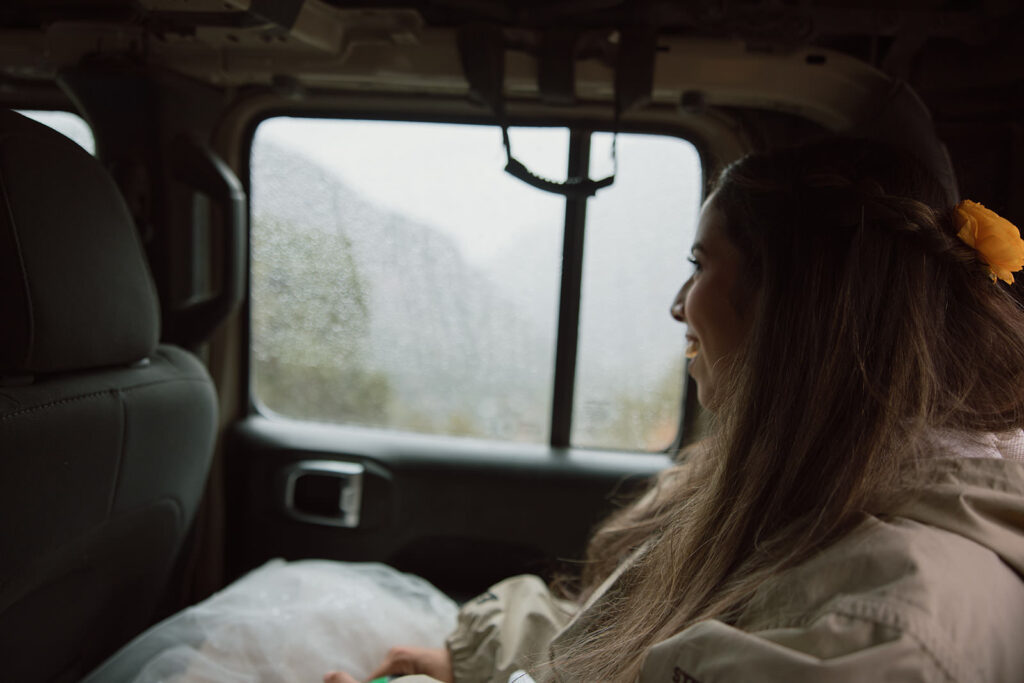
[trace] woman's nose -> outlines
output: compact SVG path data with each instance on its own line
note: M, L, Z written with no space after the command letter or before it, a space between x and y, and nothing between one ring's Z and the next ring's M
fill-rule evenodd
M677 295L670 308L670 314L677 322L686 323L685 310L685 297L686 287L684 286Z

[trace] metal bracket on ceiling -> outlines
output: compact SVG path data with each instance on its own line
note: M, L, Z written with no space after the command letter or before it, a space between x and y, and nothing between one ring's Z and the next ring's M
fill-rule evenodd
M268 51L277 47L285 51L308 48L327 57L344 55L353 43L368 42L406 44L416 43L423 28L423 19L417 11L406 9L343 9L322 0L150 0L138 0L147 13L146 18L172 35L177 31L187 36L196 35L201 41L229 50Z

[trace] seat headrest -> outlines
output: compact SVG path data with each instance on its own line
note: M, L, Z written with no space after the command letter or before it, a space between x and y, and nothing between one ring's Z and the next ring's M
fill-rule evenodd
M118 188L98 161L69 139L45 126L12 111L0 110L0 375L35 374L128 364L148 357L159 339L159 303L136 228Z

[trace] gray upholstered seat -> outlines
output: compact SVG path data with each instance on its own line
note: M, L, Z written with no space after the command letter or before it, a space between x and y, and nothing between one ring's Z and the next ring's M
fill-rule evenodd
M14 112L0 111L0 679L14 681L75 680L150 622L201 497L216 434L216 398L209 376L197 359L179 348L159 345L159 312L156 294L134 225L118 190L97 161L61 135Z

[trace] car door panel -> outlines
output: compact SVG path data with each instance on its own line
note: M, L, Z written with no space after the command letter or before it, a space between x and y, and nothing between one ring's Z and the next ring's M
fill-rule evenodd
M586 535L598 520L613 509L616 498L624 498L670 461L668 455L587 451L372 431L252 417L233 428L229 451L229 480L240 483L229 503L229 538L237 551L231 569L236 574L272 558L324 557L352 561L382 561L423 576L454 595L467 597L512 574L526 572L551 573L561 561L580 560ZM322 460L360 464L364 467L359 526L348 528L297 520L286 510L283 478L298 462Z

